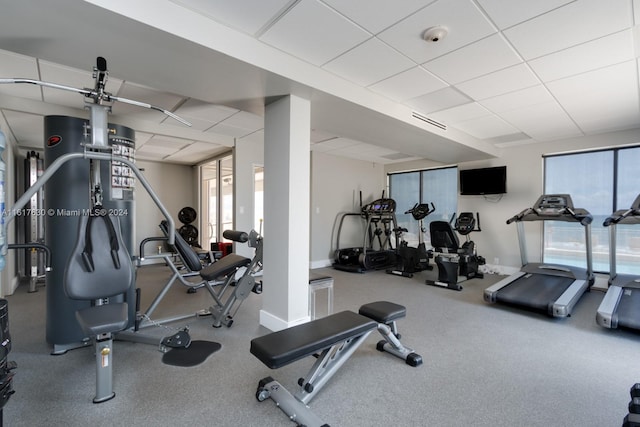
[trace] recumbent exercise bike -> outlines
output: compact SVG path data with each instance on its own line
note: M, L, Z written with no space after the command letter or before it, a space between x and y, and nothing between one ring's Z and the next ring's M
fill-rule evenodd
M462 290L463 288L460 283L473 278L483 278L484 274L478 271L479 266L485 264L485 259L477 255L475 243L470 240L469 234L474 231L481 231L478 212L474 218L473 212L461 212L452 227L451 222L441 221L434 221L430 223L431 244L435 252L435 261L438 268L438 280L426 280L426 284L433 285L455 290ZM467 238L465 242L461 247L456 232Z

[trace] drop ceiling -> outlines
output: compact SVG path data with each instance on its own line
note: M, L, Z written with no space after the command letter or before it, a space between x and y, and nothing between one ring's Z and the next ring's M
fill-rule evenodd
M640 0L538 0L407 0L391 2L387 0L139 0L135 2L99 0L41 0L3 3L0 31L0 77L37 79L76 87L93 87L92 67L97 56L106 57L110 73L106 89L114 95L156 105L191 121L190 128L158 112L115 102L110 120L136 129L138 159L196 164L246 140L262 140L264 104L290 93L312 101L312 150L384 164L419 159L450 163L497 157L502 148L640 127L638 55ZM0 112L21 149L42 148L44 114L85 115L81 95L33 85L0 84ZM448 34L435 43L423 40L426 28L445 25Z

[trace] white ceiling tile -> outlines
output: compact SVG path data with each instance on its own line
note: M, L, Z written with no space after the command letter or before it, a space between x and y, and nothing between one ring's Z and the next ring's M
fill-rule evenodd
M423 67L450 84L455 84L505 68L523 62L499 33L488 37L423 64Z
M560 51L529 61L531 68L542 80L546 82L562 78L629 60L635 58L633 34L633 30L625 30L618 33Z
M188 163L191 162L196 162L203 157L210 157L218 153L227 149L228 148L215 144L211 144L203 142L195 142L166 157L166 161L176 161Z
M218 0L214 1L206 0L170 0L175 3L181 5L208 17L220 23L253 35L257 33L263 26L279 15L291 0L243 0L241 3L236 0Z
M262 35L258 38L264 42L313 64L319 66L325 63L370 38L371 34L356 25L324 4L316 0L302 0Z
M551 139L559 139L579 136L583 134L581 131L561 107L558 103L551 99L549 101L537 104L528 105L502 112L501 117L520 130L538 141L545 141Z
M456 123L455 128L471 135L479 139L484 139L498 137L496 136L518 133L518 129L517 129L499 117L494 115L491 115Z
M34 148L44 148L44 121L43 117L38 115L14 111L9 110L5 110L4 115L10 127L11 132L16 136L19 145Z
M240 110L220 105L215 105L191 98L174 111L175 113L184 117L197 118L216 123L225 119L237 113Z
M505 36L510 40L518 52L527 60L532 59L617 32L632 26L631 4L627 1L580 0L568 4L553 11L523 23L504 31Z
M255 131L264 128L264 121L263 117L244 111L240 111L235 114L231 116L224 120L224 124L237 127L243 129L247 130L247 133Z
M448 87L437 91L411 99L406 101L407 104L414 108L417 112L426 114L450 108L471 102L471 99L458 91L451 87Z
M447 0L434 3L394 25L379 34L379 38L418 63L422 63L452 51L496 32L495 28L485 17L471 0ZM424 41L423 34L426 29L440 25L448 27L448 35L436 43L431 43Z
M502 112L553 101L553 98L547 89L542 85L536 86L498 96L482 100L479 103L495 113L500 113Z
M171 152L185 147L191 144L194 141L183 139L177 138L173 138L166 136L158 135L154 135L141 147L147 151L151 149L156 150L163 150Z
M136 131L135 134L135 138L136 148L140 147L150 140L153 136L153 134L142 132Z
M478 103L470 103L436 112L430 114L429 117L442 123L454 125L455 123L492 115L492 113Z
M205 130L237 113L239 110L222 106L214 105L193 99L190 99L174 111L175 114L192 123L192 129Z
M144 86L129 82L120 85L120 89L114 95L123 98L149 104L166 110L171 111L178 105L183 102L185 98L171 93L163 92ZM113 105L113 113L119 115L133 115L158 123L164 121L166 116L160 112L129 104L125 102L115 102Z
M85 71L62 66L50 62L39 60L40 67L41 79L44 81L81 89L88 88L93 89L95 86L95 80L92 75L92 71ZM84 96L78 93L64 90L43 87L44 102L82 109L85 105ZM111 81L108 77L106 85L107 89L111 88L117 91L121 82L118 80Z
M547 0L525 1L501 0L478 0L478 2L490 18L500 29L504 29L552 10L575 0Z
M548 83L548 88L562 106L585 132L602 132L606 130L612 130L637 127L640 115L640 107L638 97L638 79L637 64L635 60Z
M332 139L337 138L337 136L332 134L327 133L323 131L320 131L316 129L311 129L310 135L310 139L312 144L318 143Z
M370 89L387 97L400 102L412 98L438 90L449 86L440 79L422 67L418 66L383 80L373 85L369 86Z
M475 100L480 100L519 90L528 87L539 85L540 81L525 64L519 64L514 66L461 83L456 87L460 90Z
M395 23L428 4L436 0L405 0L401 1L375 0L321 0L372 33L376 34L391 25Z
M417 65L405 56L401 54L376 38L372 38L324 65L323 68L329 71L355 83L362 86L367 86L406 70Z
M217 124L212 127L205 132L209 133L213 133L221 135L226 136L237 138L245 137L253 132L252 130L248 130L246 127L242 126L234 125L225 121Z
M329 140L313 144L313 149L320 151L329 151L333 150L346 148L351 146L360 144L360 142L346 138L339 137Z
M0 78L20 78L36 80L40 80L38 70L37 59L13 53L8 51L0 50ZM7 84L0 84L0 94L33 99L42 100L41 87L30 84L17 84L9 83Z
M238 142L242 143L243 142L257 143L260 144L264 143L264 129L261 129L243 137L238 139L237 143ZM222 146L227 147L227 144Z

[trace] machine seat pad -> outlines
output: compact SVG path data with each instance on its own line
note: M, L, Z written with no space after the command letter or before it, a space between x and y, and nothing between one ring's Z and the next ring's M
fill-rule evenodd
M200 272L201 277L206 280L211 281L226 276L231 273L235 272L236 269L248 265L251 261L251 259L235 254L228 254L228 255L202 269Z
M406 307L387 301L377 301L361 306L359 310L359 314L370 318L380 323L387 324L395 320L406 316Z
M314 354L350 338L355 338L377 327L377 323L368 318L351 311L342 311L304 324L298 325L253 339L250 346L250 352L271 369L276 369L303 358Z
M91 336L98 335L105 333L112 333L121 331L125 329L128 323L128 307L127 303L110 303L101 305L93 306L78 310L76 313L76 318L84 332Z

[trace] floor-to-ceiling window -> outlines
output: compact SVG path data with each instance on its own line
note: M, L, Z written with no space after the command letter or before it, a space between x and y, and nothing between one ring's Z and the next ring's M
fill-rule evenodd
M609 229L603 226L604 219L616 210L628 208L640 192L640 176L637 172L636 166L640 160L640 147L632 147L580 153L548 156L544 158L545 183L544 188L545 194L570 194L575 208L585 208L593 215L592 229L593 255L594 271L609 272ZM543 247L543 258L545 262L582 266L586 265L584 250L584 234L583 227L576 223L549 221L544 224ZM621 273L640 273L640 225L619 225L617 229L617 271Z
M264 233L263 226L263 212L264 190L264 166L254 166L254 229L262 234Z
M224 231L233 227L233 162L232 156L228 155L200 166L201 195L200 210L200 243L202 247L209 248L211 243L224 241L222 235Z
M441 168L399 173L392 173L388 175L390 197L396 201L396 216L399 227L405 228L409 231L402 236L410 246L416 246L419 238L419 225L412 215L404 213L409 210L417 203L427 203L435 207L435 211L422 220L425 231L424 240L428 246L430 241L429 230L429 222L436 220L444 220L449 221L456 212L457 208L458 171L457 167Z

